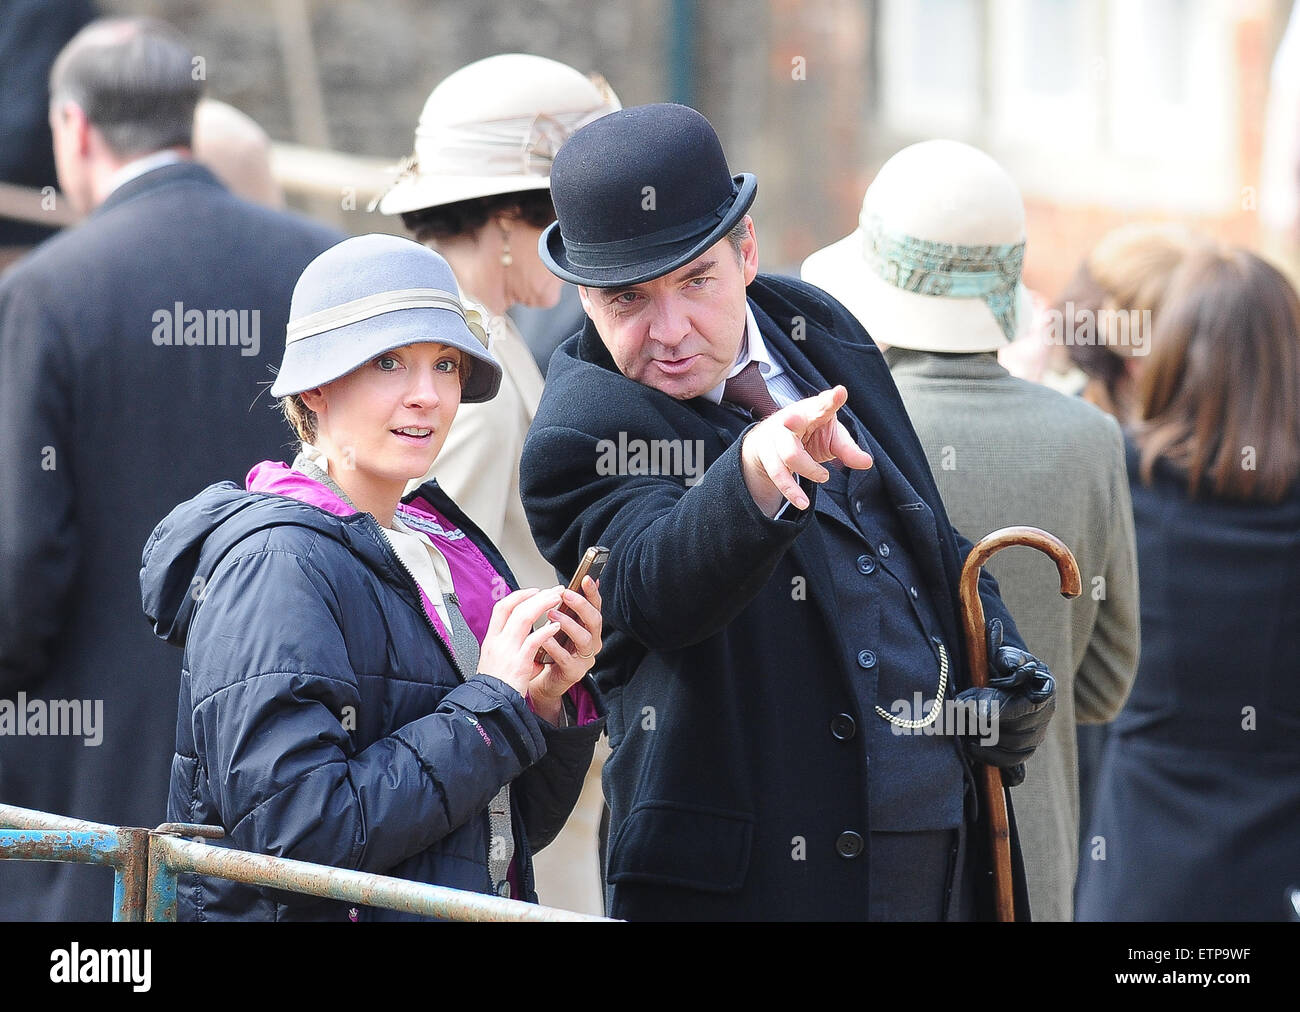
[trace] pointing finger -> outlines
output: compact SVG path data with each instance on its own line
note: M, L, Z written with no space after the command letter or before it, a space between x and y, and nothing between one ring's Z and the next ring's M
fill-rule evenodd
M825 424L845 402L847 398L847 392L844 387L838 386L790 405L785 411L789 412L783 418L784 426L799 435Z

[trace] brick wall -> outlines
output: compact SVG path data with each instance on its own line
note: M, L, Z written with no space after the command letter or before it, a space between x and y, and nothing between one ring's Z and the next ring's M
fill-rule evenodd
M871 120L877 71L872 56L878 5L870 0L696 0L691 99L716 125L734 169L756 172L760 185L755 210L764 268L793 270L810 251L853 229L863 192L873 173L898 144ZM675 82L669 46L673 5L669 0L342 0L295 0L308 17L317 58L329 142L339 151L396 159L410 151L414 124L428 92L446 74L475 59L505 51L537 53L605 74L627 105L668 100ZM106 12L158 14L180 27L206 59L210 93L250 113L277 140L298 140L289 101L273 0L100 0ZM1049 296L1055 294L1087 249L1109 229L1130 219L1170 217L1141 206L1120 208L1065 204L1026 192L1030 236L1025 279ZM1236 163L1242 187L1256 186L1269 63L1291 0L1251 0L1238 22L1232 45L1235 79L1222 83L1237 95ZM1195 221L1230 242L1258 243L1258 218L1244 196L1241 210ZM359 214L348 225L355 231L381 226Z

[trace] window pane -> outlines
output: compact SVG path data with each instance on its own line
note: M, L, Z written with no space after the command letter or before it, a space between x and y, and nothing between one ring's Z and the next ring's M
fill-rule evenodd
M926 92L955 93L978 88L980 27L976 0L904 0L907 7L914 9L910 26L910 84Z
M1026 10L1026 44L1023 50L1024 68L1023 82L1027 90L1048 95L1064 95L1076 87L1080 75L1079 46L1083 36L1080 0L1029 0Z
M879 50L881 65L882 118L885 125L910 138L931 135L967 136L982 121L985 86L981 78L985 68L983 9L986 0L881 0Z
M1190 31L1194 13L1188 0L1145 0L1141 5L1141 37L1150 42L1145 48L1147 58L1145 79L1148 89L1166 103L1181 104L1187 102L1190 40Z

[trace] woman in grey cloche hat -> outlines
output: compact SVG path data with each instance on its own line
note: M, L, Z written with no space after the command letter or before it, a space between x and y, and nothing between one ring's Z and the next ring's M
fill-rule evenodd
M588 673L601 644L600 595L592 580L579 595L559 587L520 590L497 548L434 481L405 496L406 482L428 472L462 403L490 400L500 384L500 367L486 349L477 315L461 305L450 267L435 253L406 239L374 235L346 240L309 263L295 288L282 366L274 386L303 446L292 465L264 461L249 472L246 490L224 481L178 507L159 524L145 549L141 579L145 610L159 636L184 648L176 751L167 819L223 826L223 846L536 901L531 854L558 832L576 799L602 725ZM187 875L176 891L182 919L400 919L407 915ZM562 630L573 639L568 650L555 639ZM534 662L540 647L554 660Z

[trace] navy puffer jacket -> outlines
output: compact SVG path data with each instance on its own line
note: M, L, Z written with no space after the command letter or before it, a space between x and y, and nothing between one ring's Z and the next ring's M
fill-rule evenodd
M372 515L300 501L304 486L329 499L329 492L281 465L262 465L250 474L250 492L226 482L211 486L163 519L145 546L141 576L144 609L160 638L184 647L175 756L172 763L168 820L224 826L226 837L215 845L490 893L488 801L507 783L512 784L517 867L525 897L536 901L530 854L553 840L576 803L604 719L596 719L589 678L570 698L585 696L579 726L558 729L534 715L516 690L486 674L462 676L413 579L397 558ZM481 641L493 602L516 586L498 551L433 482L404 499L423 513L402 515L443 540L466 621ZM178 881L178 916L184 920L261 919L265 920L410 919L406 915L273 890L185 874Z

